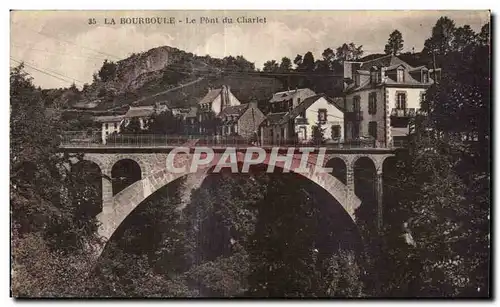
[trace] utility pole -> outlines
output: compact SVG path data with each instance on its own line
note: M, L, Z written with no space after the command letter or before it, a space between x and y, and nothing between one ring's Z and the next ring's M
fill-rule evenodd
M435 54L436 50L435 47L432 51L433 59L433 67L434 77L434 81L437 85L438 83L437 73L436 69L437 69L436 65L436 61Z

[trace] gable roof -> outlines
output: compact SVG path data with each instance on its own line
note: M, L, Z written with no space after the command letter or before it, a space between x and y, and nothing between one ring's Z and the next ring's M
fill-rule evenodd
M362 63L360 67L360 69L368 70L374 66L379 67L388 67L396 65L402 65L409 69L413 68L412 66L403 61L397 57L393 55L384 55L386 56L379 57Z
M197 116L197 108L195 107L191 107L189 111L186 115L185 117L188 118L194 118L192 117L196 118Z
M266 117L266 120L271 124L279 124L281 120L287 113L288 112L278 112L276 113L268 113Z
M125 118L142 117L148 117L152 115L155 111L153 106L143 106L139 107L130 107L126 114L124 116Z
M397 80L393 80L389 74L387 74L380 84L371 84L370 79L362 80L361 84L357 85L354 83L349 84L345 90L345 92L350 93L362 90L376 87L382 84L396 86L428 87L431 83L422 83L412 77L411 72L421 69L428 69L424 66L414 67L393 55L385 55L361 63L357 73L364 76L366 70L376 67L380 68L383 67L387 71L394 70L401 66L405 68L404 78L404 82L397 82ZM432 79L428 78L431 82Z
M116 116L102 116L94 117L94 121L102 123L104 123L109 122L107 123L114 122L119 122L123 120L124 119L124 115L118 115Z
M199 104L204 104L213 102L218 95L220 94L222 89L220 88L218 89L210 89L208 93L199 101Z
M222 118L229 115L236 116L239 118L247 109L249 105L250 104L243 104L241 105L229 106L223 109L221 113L217 116L221 118Z
M271 98L269 102L276 102L285 101L291 99L296 95L302 92L307 91L311 91L312 93L312 90L308 88L303 88L301 89L297 89L285 91L274 93L272 98Z

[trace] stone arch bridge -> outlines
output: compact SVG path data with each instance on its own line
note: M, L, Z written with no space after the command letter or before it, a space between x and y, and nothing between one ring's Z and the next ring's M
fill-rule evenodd
M62 146L60 151L73 154L83 154L83 160L91 162L98 166L102 175L102 211L98 216L100 226L98 231L103 240L107 242L126 217L146 199L156 191L173 181L191 173L189 168L189 164L197 147L190 147L188 152L180 152L175 154L174 164L178 165L187 162L188 166L183 173L173 173L167 167L167 155L177 147L146 148L142 147L115 148L103 146L95 147ZM380 228L382 221L382 176L384 161L389 157L394 156L394 149L382 148L358 148L346 149L326 148L323 160L318 159L318 148L308 154L307 171L299 174L312 181L324 189L339 202L349 216L355 221L355 210L361 205L361 199L355 194L354 179L354 170L358 162L364 160L370 162L374 171L374 176L373 180L377 205L377 224ZM115 176L114 168L117 164L128 162L127 170L136 170L136 177L125 186L115 190L112 181ZM198 168L198 173L205 173L216 165L227 148L212 148L214 152L214 159L209 163ZM298 166L304 153L298 148L293 148L293 166ZM238 163L242 162L248 148L232 148L236 152ZM332 173L321 173L315 172L316 166L333 167ZM261 164L268 164L271 154L271 148L264 148L267 157ZM280 155L290 153L290 148L279 148ZM282 162L277 162L275 167L286 169Z

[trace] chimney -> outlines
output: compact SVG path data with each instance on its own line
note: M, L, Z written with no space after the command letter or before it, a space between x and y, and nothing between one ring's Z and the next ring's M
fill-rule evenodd
M360 67L360 63L352 63L351 66L351 70L352 68L351 74L352 78L354 78L356 74L356 72L359 68Z
M258 103L256 99L252 99L249 103L249 107L256 108L258 108Z

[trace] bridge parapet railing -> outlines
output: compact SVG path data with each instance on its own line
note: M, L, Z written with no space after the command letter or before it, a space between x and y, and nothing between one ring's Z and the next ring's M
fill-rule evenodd
M320 142L306 142L295 139L275 140L258 138L260 139L249 140L237 135L226 136L214 135L169 135L149 134L123 135L115 134L107 136L106 141L103 142L101 132L80 132L72 131L63 134L61 145L64 147L98 147L111 148L115 147L119 148L162 147L170 147L183 146L194 147L198 146L217 147L250 147L254 146L261 147L322 147L344 149L367 148L386 148L385 144L374 140L366 140L362 139L346 141L339 139Z

